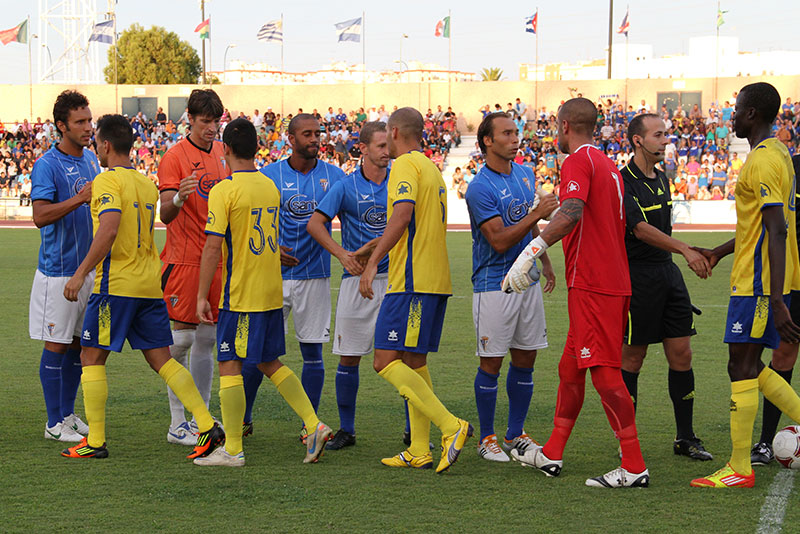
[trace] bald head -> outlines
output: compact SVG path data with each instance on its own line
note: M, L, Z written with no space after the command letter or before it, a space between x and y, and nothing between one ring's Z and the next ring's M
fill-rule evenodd
M422 135L424 127L424 121L422 116L419 111L411 107L403 107L393 112L390 117L387 125L389 129L397 128L399 137L411 141L418 142L422 139Z
M574 98L565 102L561 107L558 114L558 122L564 121L568 123L570 128L577 134L592 135L596 124L597 116L597 109L591 101L585 98Z

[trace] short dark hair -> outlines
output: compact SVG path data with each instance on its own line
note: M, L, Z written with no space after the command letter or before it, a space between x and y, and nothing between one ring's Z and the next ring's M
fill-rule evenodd
M477 142L482 153L486 154L486 147L483 139L488 136L493 137L493 121L499 118L508 118L508 115L504 112L494 112L485 116L479 126L477 133Z
M412 107L403 107L393 112L389 118L387 127L394 128L398 128L399 135L404 138L411 139L421 142L424 128L424 120L420 112Z
M318 121L314 115L306 113L299 113L291 119L287 128L287 133L290 135L294 135L299 123L303 121L308 120Z
M776 88L770 84L765 82L757 82L743 87L739 93L743 107L755 109L763 121L770 123L774 121L777 116L781 102L779 94Z
M224 111L224 108L220 99L216 92L211 89L194 89L191 93L187 103L188 114L195 116L207 116L216 119L221 117Z
M223 132L222 139L223 143L229 147L236 158L244 160L253 159L258 149L258 137L254 126L249 120L242 118L238 118L228 123Z
M122 155L126 155L130 153L134 140L132 128L128 119L121 115L117 114L106 114L98 119L97 124L96 136L98 140L108 141L111 145L115 153Z
M627 138L631 141L634 135L644 136L645 131L644 124L644 119L651 118L660 119L660 117L653 113L643 113L635 116L630 122L627 131Z
M359 142L369 146L375 133L380 132L386 132L386 124L380 121L374 121L365 123L360 132Z
M89 106L89 100L82 94L73 90L65 90L58 95L54 104L53 111L53 121L55 125L60 121L67 125L68 117L70 111ZM60 130L56 127L60 134Z

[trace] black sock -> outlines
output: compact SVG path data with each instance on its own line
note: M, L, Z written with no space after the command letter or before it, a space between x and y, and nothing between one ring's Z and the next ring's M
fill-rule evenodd
M763 443L772 444L781 416L781 412L775 405L764 397L761 436L759 441ZM786 371L775 371L778 375L782 377L787 383L791 383L793 369ZM771 363L769 368L773 369Z
M632 399L635 411L638 403L638 381L639 373L633 373L622 369L621 372L623 380Z
M695 395L694 388L694 377L693 370L683 371L677 371L669 368L668 377L668 384L669 394L672 401L676 423L676 439L690 439L694 437L693 426L693 403Z

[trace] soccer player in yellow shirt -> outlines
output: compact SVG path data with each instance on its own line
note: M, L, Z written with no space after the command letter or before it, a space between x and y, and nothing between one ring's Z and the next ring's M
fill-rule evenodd
M734 253L730 284L730 296L724 341L729 345L728 373L731 381L730 426L733 450L729 462L714 474L691 481L693 487L753 487L755 479L750 456L751 437L759 403L759 391L789 417L800 423L800 398L783 378L760 361L763 347L777 348L781 340L791 343L800 342L800 327L792 322L788 306L790 291L800 289L800 271L795 233L795 178L791 159L785 146L771 135L771 126L779 110L780 96L771 84L761 82L744 86L737 96L733 121L736 137L748 139L751 151L740 173L735 194L737 221L735 238L711 250L702 250L712 267L724 256Z
M105 364L110 351L120 352L127 338L131 347L142 351L147 362L165 381L195 418L200 432L193 452L188 458L196 458L208 455L224 440L224 432L213 420L188 370L171 358L168 347L172 344L169 320L160 285L160 259L152 236L158 192L153 182L134 170L129 155L133 142L132 130L127 119L120 115L105 115L98 120L96 136L98 157L101 165L109 170L95 177L91 202L94 231L94 238L86 257L64 287L64 297L70 301L75 301L88 273L96 268L93 292L88 301L81 339L82 382L89 435L77 445L62 451L62 456L74 458L106 458L105 405L108 394Z
M372 286L380 261L389 253L389 285L378 315L375 331L374 369L397 389L408 402L411 437L409 449L381 462L386 466L428 469L434 465L429 449L430 422L436 424L442 432L442 456L435 472L440 473L448 469L457 459L468 437L472 435L472 425L449 412L434 393L427 365L427 353L438 350L447 300L452 291L446 243L446 187L438 168L420 151L424 123L422 115L415 109L408 107L396 110L387 123L389 156L395 158L387 187L388 223L365 267L360 282L360 294L370 300L374 295Z
M205 231L207 236L202 255L197 300L197 316L203 324L213 324L212 309L207 297L217 265L223 256L223 290L220 298L217 331L217 356L220 374L220 399L223 422L228 428L239 428L245 415L245 396L242 373L242 362L247 359L256 363L259 370L267 376L310 431L306 440L307 452L303 463L315 463L323 453L325 443L332 435L331 429L317 418L315 411L297 376L278 359L285 351L282 308L283 300L280 254L278 238L280 194L274 182L255 168L254 158L258 148L257 132L251 121L241 118L228 123L223 133L224 156L233 175L212 187L209 196L208 218ZM245 464L241 432L230 432L225 444L206 457L195 458L196 465L241 467Z

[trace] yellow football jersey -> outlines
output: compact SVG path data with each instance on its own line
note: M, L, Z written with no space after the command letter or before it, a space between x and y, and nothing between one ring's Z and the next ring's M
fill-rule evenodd
M223 290L220 298L219 309L240 312L261 312L282 308L282 280L278 237L280 194L273 181L257 170L235 172L229 179L223 180L212 188L209 195L206 233L224 237L223 256Z
M92 189L91 209L95 234L99 224L99 216L110 211L121 212L121 217L116 238L109 253L96 269L94 293L98 294L142 298L162 299L161 282L161 264L153 236L156 206L159 197L157 188L153 182L132 168L124 167L115 167L96 176Z
M750 153L740 172L735 191L735 200L737 217L734 258L731 276L731 296L764 296L770 294L770 273L768 255L768 234L762 218L761 209L770 206L782 206L787 230L783 295L800 288L800 268L798 264L798 253L795 220L796 216L795 207L796 190L795 177L791 158L785 145L775 138L768 138L760 143Z
M414 210L410 224L397 243L389 253L389 280L388 293L425 293L450 295L452 291L446 241L447 197L445 184L439 169L420 151L413 151L397 158L392 165L387 186L388 204L387 216L390 220L396 203L407 202L414 203Z

